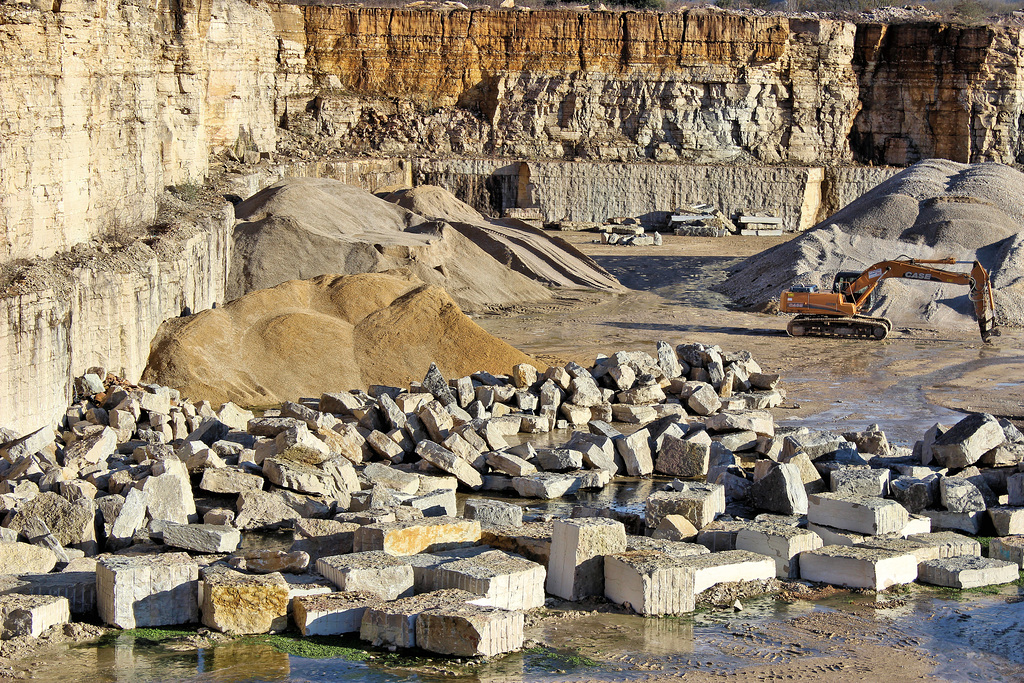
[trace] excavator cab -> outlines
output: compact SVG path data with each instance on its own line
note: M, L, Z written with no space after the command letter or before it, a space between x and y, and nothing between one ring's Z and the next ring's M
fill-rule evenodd
M852 271L838 271L834 278L832 291L838 294L842 294L846 302L852 304L856 303L856 295L862 294L867 285L858 292L848 293L846 291L849 285L860 277L863 273ZM875 294L873 290L868 298L861 307L869 311L873 306L875 301Z

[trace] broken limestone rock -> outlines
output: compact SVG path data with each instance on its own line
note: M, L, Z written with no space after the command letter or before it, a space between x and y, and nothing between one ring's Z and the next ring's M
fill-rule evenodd
M797 515L806 514L808 510L808 499L804 482L799 467L794 464L777 463L771 466L763 477L754 481L749 491L749 498L755 507L772 512L787 515Z
M692 482L682 482L683 488L679 491L658 491L649 496L645 504L645 518L648 528L656 529L664 517L675 514L682 515L698 530L713 522L716 516L725 512L725 491L723 485Z
M163 541L165 545L190 551L202 553L222 553L234 551L241 542L241 533L236 529L229 526L218 526L206 524L191 524L187 525L169 524L163 529Z
M649 444L649 432L645 429L641 429L629 435L614 439L617 451L624 461L626 472L631 476L638 476L643 477L652 474L654 467Z
M300 550L289 551L266 549L250 549L232 556L228 561L233 568L257 574L268 574L279 572L298 574L306 571L310 563L310 558L308 554Z
M459 481L472 490L477 490L482 487L483 481L480 473L465 460L457 456L453 452L433 441L428 440L418 443L416 449L416 454L426 461L438 468L455 476Z
M268 633L284 630L288 626L289 585L280 573L255 576L244 574L222 565L213 565L202 570L203 587L202 614L202 624L221 632L236 635Z
M499 526L517 527L522 525L523 508L519 505L499 500L481 499L469 499L465 501L464 513L466 518L479 521L482 527L486 525Z
M418 615L426 610L441 607L462 605L480 599L479 595L456 589L448 589L429 592L388 602L379 601L365 611L359 631L361 639L370 643L375 647L389 647L412 648L417 646L415 625Z
M436 552L475 544L480 541L481 533L480 521L449 517L432 517L412 521L365 525L356 531L354 537L354 551L358 553L369 551L383 551L393 556L410 555L422 552Z
M655 470L662 473L684 478L705 477L708 473L712 441L707 432L702 430L684 437L678 437L671 434L665 434L655 462Z
M987 452L1001 445L1005 439L1004 432L995 417L984 413L973 413L964 418L946 432L936 438L931 447L931 453L935 461L940 465L947 468L962 468L974 464Z
M1 542L0 547L0 575L10 575L26 573L36 573L43 574L51 571L57 563L57 558L54 552L47 548L20 542Z

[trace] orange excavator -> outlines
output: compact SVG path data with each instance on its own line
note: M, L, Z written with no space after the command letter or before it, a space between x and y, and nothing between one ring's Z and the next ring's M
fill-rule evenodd
M934 267L935 264L970 263L949 258L934 260L921 260L902 257L874 264L862 272L843 271L836 275L832 292L819 292L817 286L811 285L796 286L781 293L780 311L798 314L788 323L787 331L792 336L827 336L831 337L885 339L893 325L887 318L862 315L861 310L870 308L873 293L882 280L891 278L959 284L970 287L969 296L974 305L982 339L986 344L1000 332L995 321L993 295L988 273L978 261L974 261L970 273L949 271Z

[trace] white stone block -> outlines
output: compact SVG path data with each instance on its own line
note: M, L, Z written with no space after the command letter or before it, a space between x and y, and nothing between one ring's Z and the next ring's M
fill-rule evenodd
M185 553L163 553L165 554L133 557L112 556L99 559L96 566L97 606L100 617L104 623L126 629L139 627L172 625L197 622L199 618L198 601L198 589L199 571L197 563Z
M909 512L895 501L874 497L850 496L832 493L809 495L808 522L871 535L875 535L901 532L909 521Z
M414 581L413 567L400 559L381 551L370 551L320 558L316 563L317 572L335 584L341 591L352 592L367 592L372 593L387 601L413 594Z
M425 611L418 616L415 627L417 646L427 651L454 656L492 656L521 649L524 641L524 613L504 609L466 604L457 606L437 608Z
M777 576L781 578L795 578L799 576L799 555L803 552L820 548L824 545L822 538L812 531L782 524L764 523L754 523L739 531L736 537L736 549L752 551L770 557L775 561Z
M681 565L692 569L694 573L694 592L697 596L704 590L721 583L772 579L776 575L777 569L774 559L757 553L741 550L732 550L678 558Z
M9 594L0 596L0 627L2 627L2 638L7 639L22 636L37 638L51 626L70 622L69 602L66 598L46 595Z
M530 610L544 605L546 572L544 566L518 556L497 549L473 557L457 560L441 565L435 573L435 584L438 589L460 589L481 596L485 601L476 603L514 610Z
M883 590L893 585L912 583L918 576L918 560L912 553L898 552L852 546L832 545L800 555L801 578L805 580L847 587Z
M605 585L605 597L616 604L627 605L634 611L645 616L673 615L691 612L695 608L694 569L681 564L678 558L653 550L638 550L604 557Z
M934 585L962 589L1009 583L1018 579L1019 573L1018 565L1013 562L975 556L961 556L927 561L921 564L921 581Z
M292 599L292 612L295 625L304 636L317 635L337 635L347 633L359 632L366 609L381 603L380 598L374 594L362 592L339 592L319 595L296 597Z
M419 614L427 610L442 607L458 606L480 600L479 596L462 590L448 589L429 592L388 602L380 602L370 606L365 610L359 630L360 638L376 647L392 647L411 648L416 647L416 621Z

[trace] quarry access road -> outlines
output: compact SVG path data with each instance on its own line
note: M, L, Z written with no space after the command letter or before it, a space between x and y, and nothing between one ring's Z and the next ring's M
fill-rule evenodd
M558 233L616 276L632 291L622 294L563 290L555 301L501 308L474 318L486 330L543 361L570 360L586 363L596 355L630 347L653 352L655 341L714 343L729 351L750 350L767 372L781 372L788 399L776 412L779 423L830 429L859 429L878 422L894 442L912 445L933 422L955 423L959 411L984 411L1015 420L1020 425L1024 419L1024 331L1005 327L993 345L982 344L976 327L944 328L896 325L885 341L791 338L784 332L789 316L730 311L728 298L711 290L742 260L793 237L742 237L708 238L665 236L663 246L637 247L599 244L597 233Z

